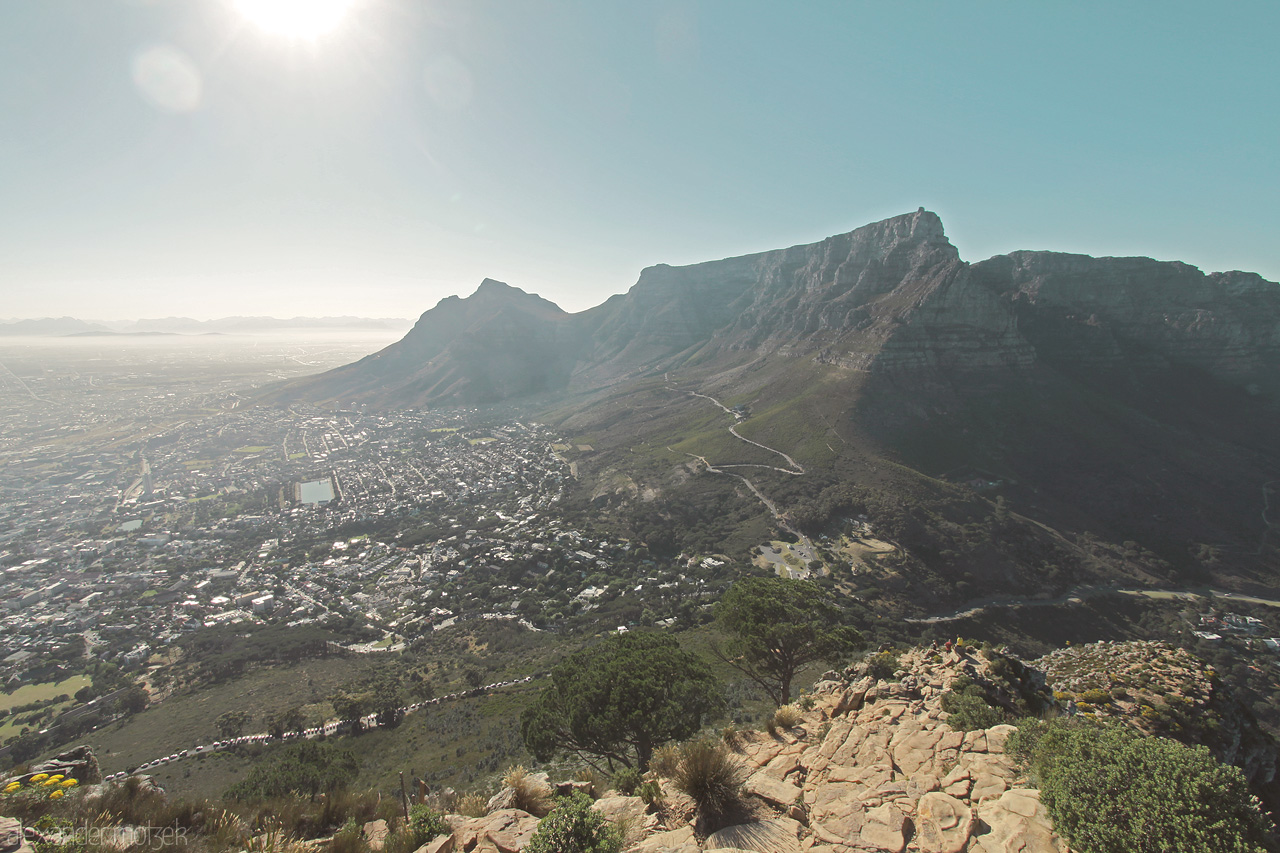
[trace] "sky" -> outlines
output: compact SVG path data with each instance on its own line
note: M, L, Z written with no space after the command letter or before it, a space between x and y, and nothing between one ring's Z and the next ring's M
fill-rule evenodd
M811 242L923 206L938 213L964 260L1026 248L1182 260L1206 270L1245 269L1280 280L1280 3L1078 2L768 2L480 0L5 0L0 6L0 317L70 316L104 319L227 315L415 317L449 294L469 295L484 277L499 279L579 312L631 287L645 265L692 263Z

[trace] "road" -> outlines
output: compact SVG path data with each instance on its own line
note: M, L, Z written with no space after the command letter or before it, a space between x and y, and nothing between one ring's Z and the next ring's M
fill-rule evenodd
M739 478L766 507L779 525L797 537L801 544L812 553L813 547L811 540L793 526L773 502L751 481L743 475L723 469L748 467L764 468L796 476L804 474L806 469L786 453L740 435L736 429L736 425L730 425L727 430L738 439L784 458L792 468L788 469L770 465L746 463L726 463L714 467L705 457L689 453L685 454L699 460L708 472ZM737 421L738 415L715 398L701 393L675 388L669 385L669 389L675 391L680 390L689 395L710 401Z
M1108 586L1089 585L1080 585L1055 598L1043 599L1025 596L1017 597L993 597L972 602L953 612L921 618L907 618L903 621L919 624L929 624L954 621L978 615L989 609L1016 607L1058 606L1063 604L1081 602L1088 599L1113 595L1124 595L1157 599L1176 598L1196 600L1208 594L1229 600L1275 607L1280 607L1280 600L1267 599L1211 589L1175 590L1125 589Z
M315 738L343 733L352 730L354 720L330 722L298 732L290 732L278 739L267 733L244 735L186 749L146 762L128 771L120 771L104 778L103 782L112 782L159 767L249 743L282 742ZM408 705L398 709L405 715L424 708L463 698L471 697L516 685L525 684L546 675L542 673L520 679L498 682ZM376 724L376 714L368 714L360 718L359 722L362 729Z

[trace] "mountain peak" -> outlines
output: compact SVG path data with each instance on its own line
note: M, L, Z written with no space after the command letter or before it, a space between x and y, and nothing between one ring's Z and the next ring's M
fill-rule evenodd
M506 294L517 293L524 294L527 292L500 281L486 277L484 278L475 292L476 294L485 293L502 293Z

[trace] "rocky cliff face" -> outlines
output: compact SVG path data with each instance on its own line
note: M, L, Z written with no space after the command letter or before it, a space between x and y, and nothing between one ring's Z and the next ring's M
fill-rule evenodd
M1042 363L1075 369L1132 370L1182 363L1255 391L1280 391L1280 287L1247 272L1205 274L1187 265L1140 258L1101 258L1045 252L1019 252L970 265L960 259L936 215L922 209L807 245L682 267L660 265L646 269L629 291L581 314L569 315L545 300L487 279L468 299L448 298L426 313L403 341L356 364L298 384L296 395L335 398L351 396L378 402L484 402L571 387L595 387L667 365L676 357L731 357L733 353L780 354L925 384L977 376L992 379Z
M1186 364L1238 385L1274 391L1280 358L1280 287L1252 273L1231 272L1206 274L1186 264L1139 258L1101 258L1050 252L1017 252L973 265L974 280L1011 301L1022 332L1043 359L1057 366L1114 369L1127 365L1162 366L1169 363Z

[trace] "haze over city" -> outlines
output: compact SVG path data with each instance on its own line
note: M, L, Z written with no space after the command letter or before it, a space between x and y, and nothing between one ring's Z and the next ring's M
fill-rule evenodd
M0 181L0 270L8 316L127 317L350 314L411 317L490 275L579 311L631 286L644 265L695 262L814 240L923 205L940 214L963 258L972 261L1020 248L1179 259L1209 270L1243 269L1280 279L1276 201L1279 62L1272 43L1280 12L1274 4L810 4L651 2L614 7L569 3L170 0L15 0L1 10Z

